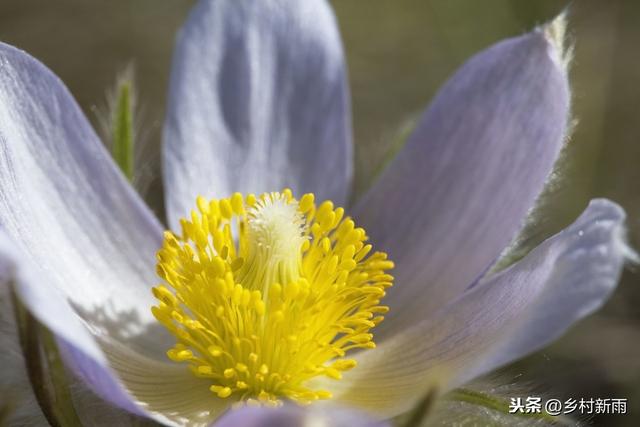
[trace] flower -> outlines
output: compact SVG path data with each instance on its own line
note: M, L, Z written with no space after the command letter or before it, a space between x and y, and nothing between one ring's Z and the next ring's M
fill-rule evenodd
M341 207L347 202L352 173L351 125L345 63L334 17L325 0L265 0L258 2L231 0L202 0L194 9L180 35L174 61L163 147L167 217L174 234L163 235L163 227L124 179L65 86L41 63L11 46L0 45L0 255L3 291L11 284L28 309L54 333L67 367L95 393L118 408L170 425L207 425L231 406L230 392L165 357L177 341L151 314L151 307L172 298L157 285L155 253L179 234L180 219L188 216L197 198L221 200L234 194L266 193L290 187L296 195L314 192L316 200L331 200ZM630 256L623 239L624 210L604 198L592 201L577 221L504 270L494 273L492 268L516 235L547 181L565 139L570 106L563 17L528 34L501 42L469 59L442 88L401 151L367 193L346 210L367 232L376 248L388 252L395 265L395 283L383 301L391 310L375 329L377 347L349 356L358 364L339 380L319 376L308 381L314 390L329 390L336 404L357 408L382 419L408 411L425 392L443 392L544 346L603 303L615 287L626 256Z
M199 212L192 211L191 220L181 219L181 236L166 231L163 246L158 253L158 274L166 283L152 289L158 302L152 311L157 320L176 337L177 343L167 353L174 362L186 362L194 375L210 382L210 390L220 398L249 404L282 405L284 398L303 404L332 397L330 390L314 388L312 379L324 376L338 381L344 372L356 367L357 361L344 357L353 350L375 348L370 330L382 321L389 308L379 304L393 278L384 272L394 267L384 252L371 253L372 245L365 243L366 233L349 218L344 218L344 208L334 209L332 202L326 201L316 208L313 193L307 193L298 202L287 188L283 193L265 193L259 197L234 193L232 197L208 202L202 197L197 198Z

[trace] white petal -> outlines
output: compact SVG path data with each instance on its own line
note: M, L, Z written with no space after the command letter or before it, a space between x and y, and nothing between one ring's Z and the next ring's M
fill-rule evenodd
M183 366L172 363L162 362L132 350L119 341L122 337L113 338L92 327L93 336L62 296L52 287L38 286L33 273L34 269L27 260L8 246L9 240L0 232L0 286L7 288L12 282L21 299L37 307L49 306L47 311L34 311L34 315L44 323L49 321L52 331L56 334L59 349L66 364L77 378L81 379L90 389L107 402L133 414L149 418L167 425L183 425L188 421L195 426L205 426L221 414L231 402L216 398L209 390L206 382L198 379ZM57 321L51 323L51 313L56 313Z
M430 389L445 391L538 349L560 336L575 322L600 307L616 286L625 258L629 253L623 239L624 213L620 207L606 200L594 200L574 224L543 243L518 263L468 290L459 298L441 309L431 317L392 337L375 349L356 355L360 365L333 386L339 402L367 409L380 416L393 416L406 410Z
M570 100L566 68L556 59L561 52L556 40L547 34L547 30L539 29L523 36L502 41L476 55L463 65L441 89L402 151L358 205L355 214L358 224L367 230L375 247L387 252L396 265L394 272L396 285L389 291L384 303L392 309L378 332L381 337L408 326L407 321L419 313L426 314L459 296L466 287L489 268L517 233L548 177L564 141Z
M123 177L72 97L59 79L37 61L23 52L0 43L0 226L17 250L23 253L32 270L33 286L52 288L91 316L100 306L106 319L94 319L99 322L113 320L128 312L132 330L151 321L150 308L153 302L150 289L158 279L155 274L155 252L161 245L162 229L153 215ZM48 320L48 301L37 302L28 298L25 302L50 326L58 321L54 312ZM22 295L38 294L35 290L24 289Z
M108 366L107 360L87 328L86 323L96 332L108 333L121 342L132 341L149 354L163 354L172 341L167 333L151 333L149 328L157 325L150 312L153 302L150 289L156 282L154 253L161 245L162 228L116 167L67 89L47 68L23 52L0 43L0 259L1 285L14 284L18 295L36 317L56 334L65 351L71 369L84 378L97 394L115 404L134 413L144 414Z
M61 348L69 350L69 355L63 352L63 356L71 371L83 378L92 389L103 398L116 405L133 413L144 414L136 406L107 366L106 359L96 342L66 299L55 287L49 285L46 279L41 279L37 265L18 250L10 239L0 229L0 285L6 293L11 285L15 288L15 292L37 319L53 331ZM70 355L77 355L74 359Z
M221 399L208 389L211 385L210 380L198 378L189 371L186 366L167 361L159 361L142 355L107 337L99 339L111 367L117 374L124 387L147 412L153 415L155 419L163 420L167 423L176 425L203 426L208 425L215 420L234 403L234 399Z
M342 46L333 13L325 0L264 0L260 1L202 0L194 9L180 35L174 59L163 150L168 222L173 226L194 208L196 196L225 197L236 191L257 193L291 187L296 194L315 192L318 199L331 199L339 205L344 204L352 176L352 159L350 105Z

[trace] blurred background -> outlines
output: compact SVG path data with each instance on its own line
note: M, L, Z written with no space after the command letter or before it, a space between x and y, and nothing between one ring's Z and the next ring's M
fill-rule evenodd
M570 34L576 48L572 76L574 111L577 125L568 148L567 160L563 165L561 186L550 195L552 208L545 210L528 243L534 244L572 221L593 197L609 197L624 206L629 214L630 242L640 248L640 47L640 2L584 0L565 1L485 0L333 0L345 44L352 88L357 164L356 189L362 192L399 139L446 79L467 57L503 38L520 34L551 19L569 5ZM177 0L1 0L0 5L0 40L24 49L45 63L65 82L98 129L104 114L107 90L114 85L117 74L132 63L135 69L139 106L138 189L162 217L159 144L174 38L193 1ZM532 384L542 395L563 399L570 397L628 398L628 416L596 416L583 422L609 426L640 426L640 279L638 268L628 268L617 293L602 311L582 322L556 344L504 370L499 376L501 383Z

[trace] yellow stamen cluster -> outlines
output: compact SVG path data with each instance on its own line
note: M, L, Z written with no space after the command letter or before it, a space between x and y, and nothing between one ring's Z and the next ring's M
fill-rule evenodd
M375 347L370 329L382 321L388 308L379 304L393 278L384 272L394 267L383 252L372 253L365 232L328 200L316 207L313 194L305 194L298 202L287 189L280 193L266 193L260 196L235 194L229 198L209 201L199 197L190 220L181 220L182 237L167 231L158 256L157 273L165 281L152 290L159 303L151 309L154 315L177 339L177 344L166 353L172 361L187 363L194 375L211 380L210 390L221 398L232 398L238 401L276 405L286 398L302 404L332 397L327 390L312 390L306 382L321 375L340 380L342 372L355 367L356 361L344 357L349 350Z

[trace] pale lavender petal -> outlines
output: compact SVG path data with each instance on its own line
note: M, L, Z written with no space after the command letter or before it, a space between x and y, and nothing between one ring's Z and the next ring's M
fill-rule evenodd
M162 228L151 212L127 182L96 135L73 98L60 80L39 62L25 53L7 45L0 43L0 227L17 249L24 254L33 269L34 285L53 288L90 317L100 308L109 312L99 314L115 320L127 312L131 331L155 322L149 308L155 302L149 289L158 281L155 271L155 253L162 243ZM34 311L47 310L27 300ZM25 296L32 291L24 290Z
M565 137L569 111L569 92L566 69L559 38L550 37L549 26L520 37L500 42L470 59L442 88L404 148L374 186L356 206L356 219L369 233L376 248L387 251L396 264L394 286L384 302L392 307L388 318L381 326L380 335L406 327L406 322L420 313L426 315L459 294L491 265L519 229L551 171Z
M363 413L338 407L326 407L319 409L313 406L304 408L299 406L287 405L280 408L256 407L245 407L230 411L217 422L212 427L233 427L237 426L250 427L303 427L307 426L328 427L388 427L389 423L374 420Z
M116 167L67 89L48 69L27 54L4 44L0 44L0 266L4 273L1 287L13 282L18 295L32 313L57 336L70 367L86 381L99 396L127 410L141 414L146 414L114 372L92 334L108 334L118 341L129 341L153 356L161 357L173 339L149 329L157 325L149 310L154 301L149 288L156 283L154 254L161 244L162 228Z
M138 406L135 411L129 410L161 422L166 425L187 425L196 427L208 425L223 414L234 403L233 399L220 399L209 390L210 380L198 378L182 365L167 361L156 360L134 351L129 347L108 337L98 336L98 340L110 367L117 376L121 388L124 388ZM63 346L65 357L71 362L75 372L80 374L83 379L91 384L96 384L100 390L114 391L114 384L104 375L94 359L85 357L72 346Z
M49 425L37 402L29 381L24 359L19 341L14 310L10 293L12 287L6 286L6 278L0 278L0 346L1 350L0 355L0 412L3 416L4 426L43 426ZM133 425L126 422L133 418L130 414L104 402L87 389L85 385L69 376L67 380L73 399L73 405L79 417L84 424L94 427L128 426ZM0 274L5 273L4 269L5 265L0 267ZM2 411L8 408L8 415Z
M513 266L475 286L428 318L385 341L375 349L355 356L360 365L332 386L338 403L364 408L380 416L393 416L406 410L427 391L443 392L543 347L563 334L572 324L600 307L607 299L617 284L624 261L631 253L624 241L624 211L610 200L594 200L574 224L546 241Z
M165 425L183 425L187 421L194 426L206 426L222 414L232 402L218 398L209 391L207 381L197 378L181 365L157 360L140 353L91 327L92 335L60 292L51 286L41 286L47 283L37 276L38 270L27 257L23 256L0 230L0 286L4 294L9 286L13 285L20 299L26 302L38 320L47 325L56 334L58 347L65 362L72 373L102 399L130 413L155 420ZM79 407L83 419L88 418L85 408ZM4 373L0 373L0 386L6 377ZM118 414L107 413L112 420Z
M249 192L278 191L285 187L291 187L296 193L315 192L319 199L329 198L341 205L345 202L352 176L352 159L350 105L342 47L334 16L326 0L265 0L257 2L244 0L202 0L193 10L179 38L173 64L168 110L164 134L164 168L168 219L171 225L176 227L178 218L187 215L194 208L196 196L225 197L234 191Z
M87 380L87 384L101 397L122 408L134 413L140 413L140 409L136 406L109 370L104 355L87 329L68 303L64 295L43 277L37 264L22 253L12 241L0 229L0 285L3 289L2 294L9 294L9 287L13 286L18 297L23 301L38 320L47 326L55 333L62 348L68 348L69 357L62 352L72 371Z

